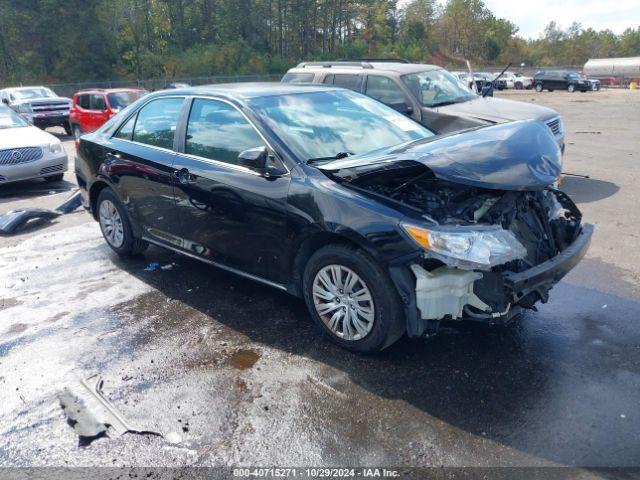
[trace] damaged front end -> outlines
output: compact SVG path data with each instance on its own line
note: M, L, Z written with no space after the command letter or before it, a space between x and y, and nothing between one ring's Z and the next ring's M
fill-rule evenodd
M406 307L408 333L411 337L433 334L441 321L468 319L477 320L492 324L509 322L524 309L534 309L537 302L547 302L552 286L578 263L587 251L593 227L581 224L581 213L567 195L550 187L517 190L480 187L453 182L438 177L428 168L415 162L400 162L375 170L369 169L361 176L352 169L334 173L334 179L407 213L399 226L405 237L419 248L418 253L390 265L390 271Z

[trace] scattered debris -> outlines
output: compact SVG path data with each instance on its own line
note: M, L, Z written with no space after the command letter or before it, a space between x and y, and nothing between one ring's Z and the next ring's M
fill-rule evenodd
M32 220L51 220L61 215L70 213L78 208L81 204L81 193L77 189L67 200L53 210L37 208L29 208L13 210L1 215L0 216L0 233L8 234L12 234Z
M176 265L173 261L172 263L161 266L161 270L170 270Z
M577 131L574 133L579 134L598 134L598 135L602 133L601 131Z
M156 262L150 262L144 270L145 271L154 271L158 269L159 268L159 264Z
M603 304L602 307L602 309L606 309L608 306L608 304Z
M119 434L130 433L149 434L161 436L159 433L145 430L129 422L105 396L102 389L104 381L100 375L94 375L86 379L82 379L81 383L87 390L101 405L105 411L106 416L105 423L116 432Z

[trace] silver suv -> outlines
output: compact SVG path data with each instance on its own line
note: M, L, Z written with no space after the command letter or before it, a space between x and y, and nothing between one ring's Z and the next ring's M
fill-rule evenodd
M552 132L562 151L564 151L564 132L561 118L557 111L528 103L477 95L464 85L460 80L443 68L433 65L408 63L401 61L338 61L334 62L303 62L285 74L281 81L297 83L321 83L351 89L372 97L421 123L437 133L446 133L483 125L530 119L544 121Z

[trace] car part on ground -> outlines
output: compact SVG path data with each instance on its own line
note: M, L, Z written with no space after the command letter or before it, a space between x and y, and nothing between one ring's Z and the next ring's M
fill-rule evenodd
M29 208L10 211L4 214L0 215L0 233L8 235L14 233L23 227L32 220L51 220L61 215L73 212L81 206L81 192L76 190L67 200L53 210L36 208Z
M492 324L509 322L522 310L548 300L550 289L583 258L593 231L569 197L553 188L561 172L562 155L552 130L562 128L558 117L553 125L534 120L503 123L440 136L366 96L343 89L295 84L242 84L204 87L178 92L157 92L141 100L94 133L80 138L76 171L84 205L94 214L111 249L124 256L139 253L150 242L304 298L312 317L329 337L341 346L358 352L378 352L406 333L413 338L435 334L441 321L468 319Z

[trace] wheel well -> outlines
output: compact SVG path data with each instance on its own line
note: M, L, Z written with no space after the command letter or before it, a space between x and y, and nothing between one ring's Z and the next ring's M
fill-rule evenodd
M96 209L98 197L100 193L103 189L108 187L107 183L100 181L96 181L98 182L94 182L90 189L89 196L89 200L91 211L93 216L97 219Z
M318 250L323 247L331 244L346 245L357 248L361 248L358 244L350 239L335 233L325 232L319 232L304 240L299 246L292 265L292 271L289 290L296 295L302 296L302 280L304 271L307 264L312 255Z

